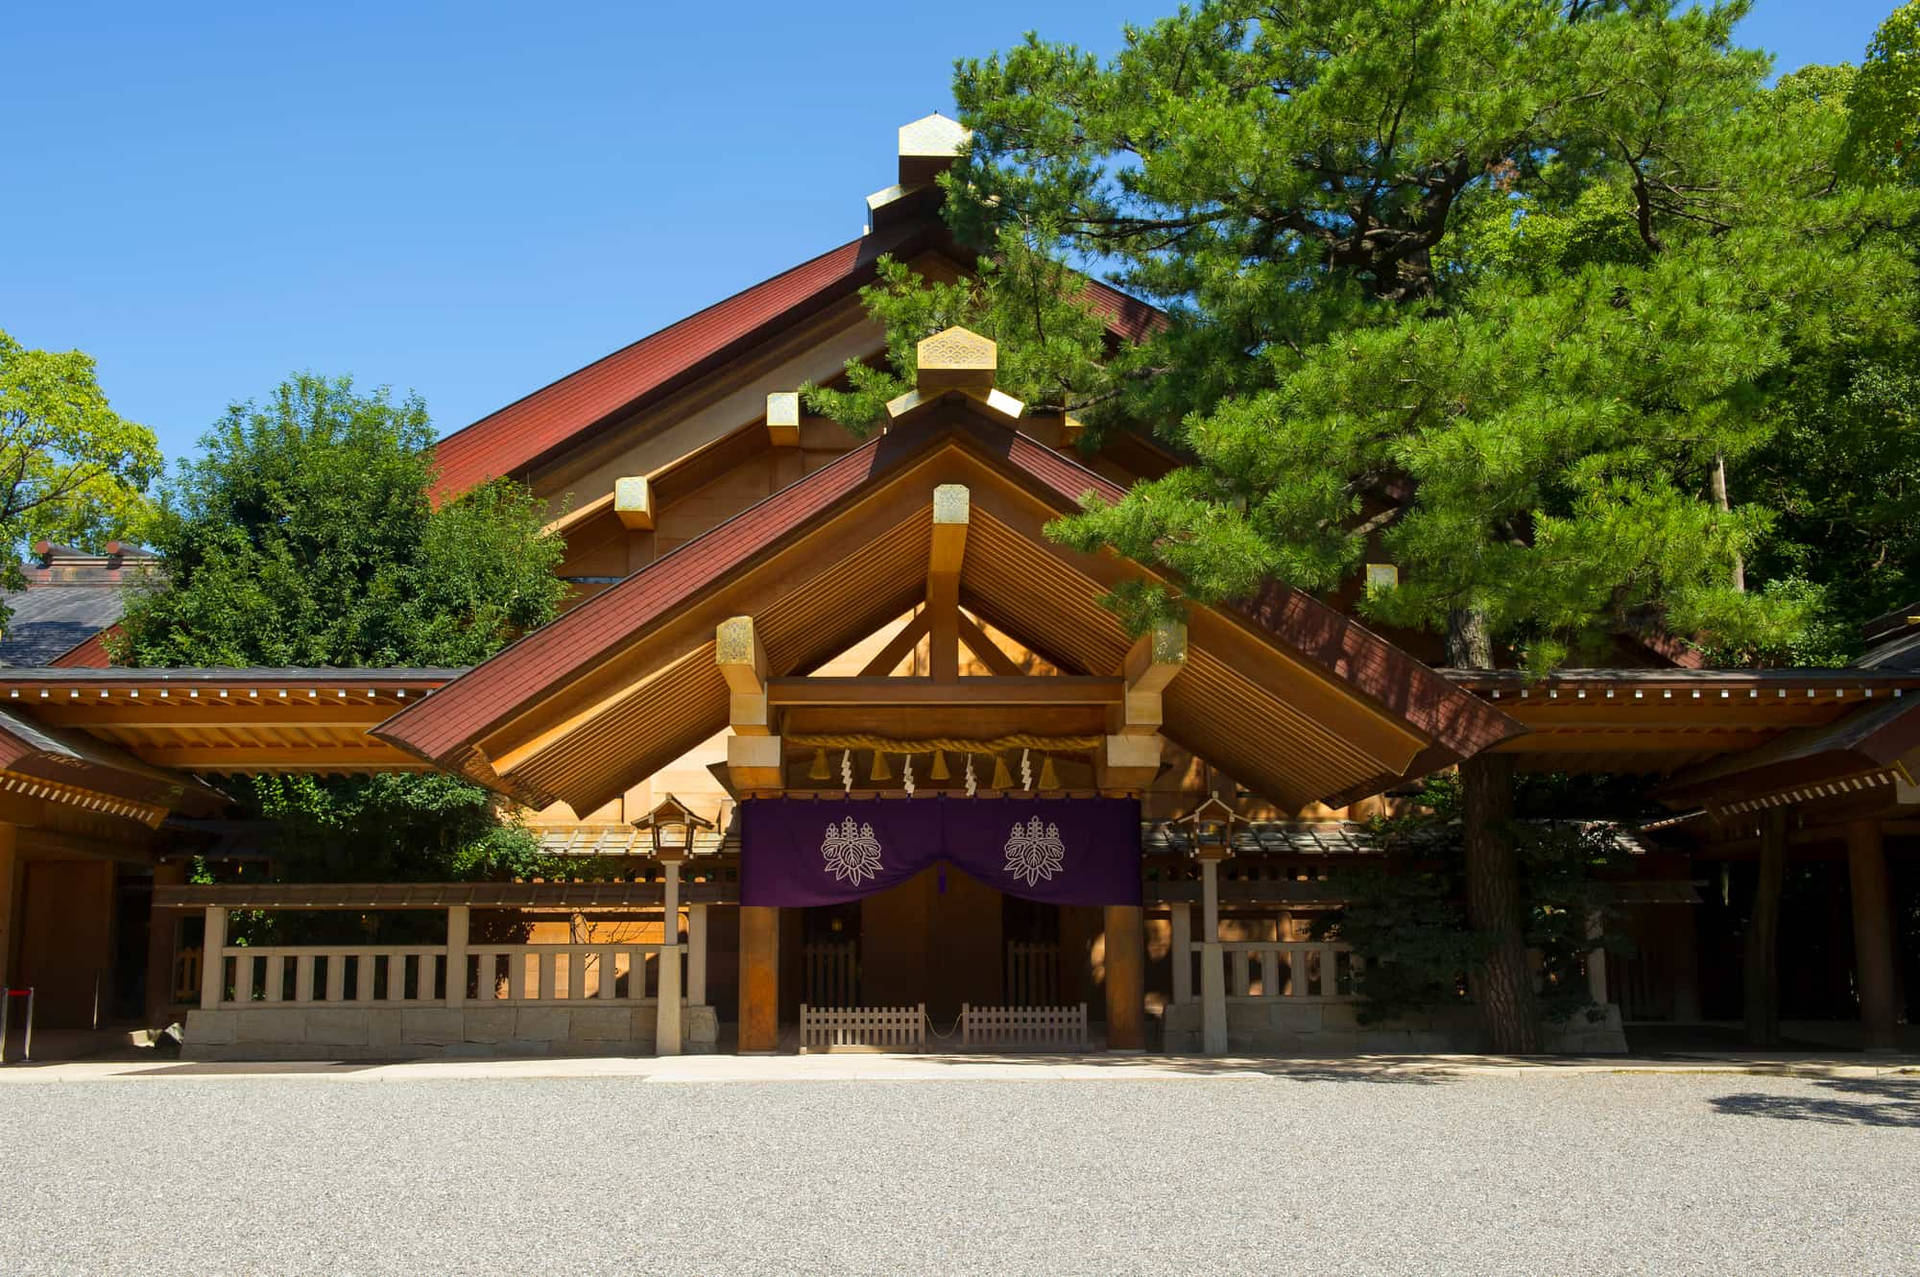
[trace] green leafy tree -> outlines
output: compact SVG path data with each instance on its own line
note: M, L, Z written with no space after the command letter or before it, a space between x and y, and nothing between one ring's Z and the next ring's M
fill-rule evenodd
M162 565L159 582L133 599L113 649L116 661L143 666L459 667L483 660L515 637L553 618L567 588L556 574L564 546L543 530L543 509L525 489L501 480L437 508L429 500L434 432L421 401L356 391L349 380L302 375L283 383L267 401L236 404L202 441L202 455L181 465L162 486L150 537ZM261 776L236 787L253 810L277 821L276 870L294 879L460 879L511 875L531 865L535 843L485 789L449 776L383 775L356 779Z
M1847 86L1848 135L1840 159L1841 168L1850 176L1873 180L1891 180L1912 183L1920 169L1915 150L1920 144L1920 4L1910 0L1891 13L1877 31L1857 75Z
M1020 362L1019 296L998 281L1044 279L1021 255L1059 253L1164 306L1171 322L1137 349L1108 354L1088 332L1058 324L1075 391L1114 420L1147 423L1192 463L1053 529L1063 541L1172 569L1182 594L1132 587L1110 600L1136 623L1194 600L1245 599L1269 578L1328 592L1376 555L1401 567L1401 586L1368 594L1361 609L1381 621L1445 633L1451 663L1481 668L1517 659L1541 671L1602 647L1623 630L1662 629L1742 660L1795 651L1826 605L1818 584L1790 574L1748 582L1746 570L1777 527L1753 462L1786 429L1791 390L1862 342L1892 346L1909 339L1913 282L1910 194L1846 180L1839 161L1850 123L1831 95L1767 87L1768 58L1731 43L1743 2L1676 13L1654 0L1376 0L1370 3L1210 1L1127 35L1112 61L1040 40L957 68L956 95L975 138L947 181L950 220L992 263L932 306L896 274L868 297L890 331L891 376L905 377L907 341L963 304L992 324L1009 366ZM1463 764L1467 907L1485 942L1474 990L1499 1050L1538 1045L1508 770L1492 755ZM824 411L869 408L819 396Z
M0 566L0 588L15 589L25 584L18 560L26 547L41 538L95 548L112 539L139 537L147 510L145 491L162 469L161 455L153 431L114 414L99 385L93 359L78 351L59 352L29 349L0 330L0 539L6 546L4 566ZM11 615L0 604L0 626Z

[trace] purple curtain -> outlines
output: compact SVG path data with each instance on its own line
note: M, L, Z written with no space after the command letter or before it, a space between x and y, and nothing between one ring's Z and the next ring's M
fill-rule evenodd
M945 859L987 886L1028 899L1066 905L1136 905L1142 902L1138 800L1114 798L967 798L942 794L916 799L749 799L742 803L741 900L748 906L797 906L841 903L887 889Z

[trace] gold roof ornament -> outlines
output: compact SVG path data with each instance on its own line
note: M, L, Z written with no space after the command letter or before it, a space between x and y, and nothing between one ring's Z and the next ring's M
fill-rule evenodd
M918 342L916 388L922 395L945 390L971 390L990 391L994 386L997 369L997 344L961 326L954 326Z
M930 182L937 174L950 168L971 137L971 132L957 121L936 112L901 126L898 131L899 183L903 188Z

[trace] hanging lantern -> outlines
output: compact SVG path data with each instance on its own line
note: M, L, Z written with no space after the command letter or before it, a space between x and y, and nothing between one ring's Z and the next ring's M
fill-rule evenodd
M873 754L873 762L870 774L870 780L877 782L887 781L891 780L891 773L886 764L884 755L881 751L876 749Z
M944 781L950 778L950 774L946 762L943 751L936 749L933 754L931 765L928 774L931 779Z
M1043 761L1039 781L1039 786L1042 791L1054 791L1060 788L1053 761L1050 754L1043 754Z
M1245 820L1214 792L1192 812L1174 822L1187 827L1191 854L1198 857L1219 860L1233 855L1233 827Z
M1003 791L1013 789L1013 780L1004 758L996 752L994 756L995 766L991 788Z
M810 779L816 781L825 781L830 779L830 772L824 748L817 748L809 774Z
M667 795L663 801L650 812L632 822L636 828L649 832L653 855L658 859L683 859L693 851L696 830L715 830L715 823L698 815L672 795Z

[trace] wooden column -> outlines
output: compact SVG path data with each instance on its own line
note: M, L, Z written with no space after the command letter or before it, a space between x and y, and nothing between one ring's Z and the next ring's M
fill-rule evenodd
M1218 857L1202 856L1203 911L1201 949L1202 1053L1212 1055L1224 1055L1228 1049L1224 952L1220 940L1218 893Z
M1590 1000L1603 1009L1608 1003L1609 997L1606 963L1606 951L1604 947L1597 945L1586 955L1586 974ZM1604 926L1601 912L1595 911L1589 916L1588 937L1598 940L1604 936Z
M224 964L223 951L225 947L228 909L218 906L207 906L205 913L202 967L202 984L201 1007L207 1010L217 1010L224 993ZM372 982L363 978L369 989Z
M0 824L0 990L10 987L12 974L11 955L17 939L14 920L19 902L16 886L20 873L16 849L16 829L14 825Z
M1191 906L1183 901L1170 904L1170 948L1172 1000L1175 1005L1189 1003L1193 1000L1192 978Z
M1747 932L1744 960L1745 1022L1748 1045L1771 1048L1779 1043L1777 950L1780 910L1787 855L1787 809L1778 806L1761 814L1760 852L1756 890Z
M1105 911L1105 982L1107 1009L1107 1049L1115 1051L1140 1051L1145 1049L1145 960L1144 909L1139 906L1106 906Z
M1703 1014L1700 992L1696 904L1667 906L1664 911L1670 918L1670 940L1673 958L1672 976L1673 990L1672 1021L1681 1024L1695 1024L1701 1022Z
M741 906L739 910L739 970L738 1051L743 1054L768 1054L778 1050L779 910L771 906Z
M656 1055L664 1056L681 1054L683 1013L679 932L679 883L681 866L679 860L663 858L664 881L663 896L663 930L659 961L656 1032Z
M1863 1046L1869 1050L1892 1050L1898 1045L1900 1012L1896 999L1895 949L1888 877L1881 825L1877 820L1856 820L1846 826L1858 990L1860 1000Z
M174 966L176 959L180 914L175 910L150 908L145 990L145 1017L150 1027L164 1027L168 1012L174 1001ZM157 863L153 871L153 885L157 887L183 884L186 879L186 866L179 863Z
M704 1006L707 1002L707 904L692 903L688 907L688 922L687 1001L690 1006Z
M463 1008L466 998L470 920L469 906L458 905L448 907L446 957L446 1005L451 1008ZM601 972L601 980L611 980L613 976L611 969Z

